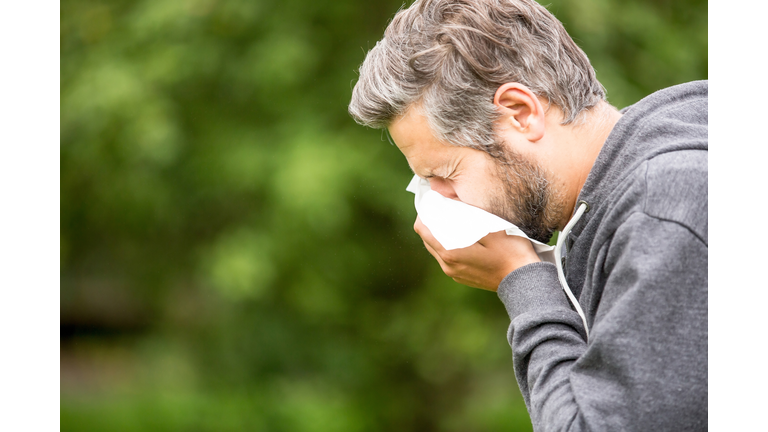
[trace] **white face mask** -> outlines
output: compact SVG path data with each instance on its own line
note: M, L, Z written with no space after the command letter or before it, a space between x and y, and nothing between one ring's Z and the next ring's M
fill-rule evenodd
M555 263L554 246L549 246L538 241L530 239L524 232L511 223L481 209L456 200L449 199L432 190L427 180L414 175L406 190L415 194L415 206L420 219L442 246L447 250L463 248L470 246L490 233L504 231L508 234L523 237L530 240L536 252L542 261Z

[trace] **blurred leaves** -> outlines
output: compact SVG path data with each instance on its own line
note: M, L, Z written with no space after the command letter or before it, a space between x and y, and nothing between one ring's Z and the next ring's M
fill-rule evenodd
M209 283L225 297L235 300L261 297L272 282L275 276L274 266L271 259L271 248L269 244L270 238L265 235L245 230L241 230L231 233L225 233L208 252L212 255L204 257L203 262L208 267L206 273Z
M240 0L118 0L114 1L66 0L61 3L61 219L62 430L209 430L342 431L397 430L530 430L530 424L515 384L505 333L509 318L494 294L459 286L443 275L412 230L415 212L405 186L412 175L400 153L379 132L357 127L345 112L359 65L401 3L340 0L332 2ZM707 2L698 1L595 0L572 2L557 0L548 5L591 59L612 103L622 108L659 88L707 76Z

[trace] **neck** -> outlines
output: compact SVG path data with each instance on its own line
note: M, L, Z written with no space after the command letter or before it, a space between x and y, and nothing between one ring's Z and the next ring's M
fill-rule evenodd
M557 128L559 135L551 161L554 165L553 170L559 177L563 202L563 206L559 229L563 228L570 218L577 203L577 199L596 160L611 131L621 117L621 113L612 106L606 102L602 102L584 114L584 120L575 125L568 125Z

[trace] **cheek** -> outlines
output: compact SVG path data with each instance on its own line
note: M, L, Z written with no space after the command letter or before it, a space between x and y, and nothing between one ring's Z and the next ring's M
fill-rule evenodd
M489 167L486 175L483 179L482 185L475 189L473 198L476 202L476 206L480 207L488 211L492 206L506 205L507 197L503 183L496 175L495 167Z
M485 153L473 151L471 155L463 160L462 168L459 175L453 182L454 189L459 199L463 202L488 211L491 203L499 191L501 182L498 177L498 168L492 159Z
M455 190L459 200L467 204L487 210L487 205L489 201L488 191L483 187L476 183L472 184L456 184Z

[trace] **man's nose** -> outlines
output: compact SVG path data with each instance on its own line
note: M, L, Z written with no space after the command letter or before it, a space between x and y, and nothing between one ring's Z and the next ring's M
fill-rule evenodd
M435 177L429 179L430 188L443 196L447 198L454 199L459 199L454 189L451 184L447 180Z

